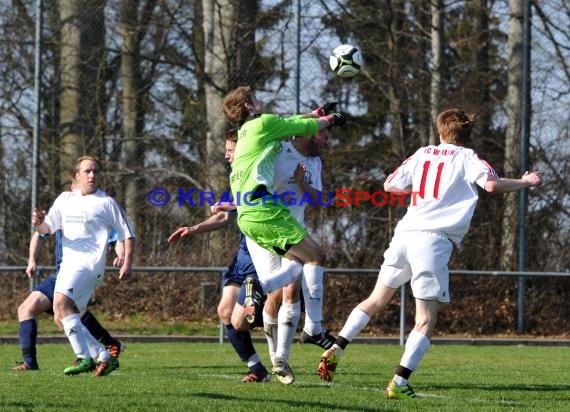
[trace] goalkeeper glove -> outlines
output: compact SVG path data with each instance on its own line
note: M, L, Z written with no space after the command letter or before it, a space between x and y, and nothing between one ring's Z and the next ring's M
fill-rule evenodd
M337 104L337 102L328 102L330 103L326 103L322 106L318 107L311 112L314 117L319 118L317 117L322 117L328 115L332 112L333 112Z
M336 112L329 115L323 117L327 120L329 127L334 126L341 126L345 124L346 122L346 117L341 113L336 113Z

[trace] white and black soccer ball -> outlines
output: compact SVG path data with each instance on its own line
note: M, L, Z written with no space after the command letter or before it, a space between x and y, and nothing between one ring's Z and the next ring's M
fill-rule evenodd
M333 49L329 59L329 63L332 70L337 76L345 78L352 77L359 73L362 67L363 63L362 55L360 51L357 47L347 44L342 44Z

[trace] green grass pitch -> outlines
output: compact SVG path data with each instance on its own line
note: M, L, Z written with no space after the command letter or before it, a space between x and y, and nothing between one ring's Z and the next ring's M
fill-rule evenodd
M320 381L315 372L322 350L315 346L295 343L292 348L290 363L297 381L288 387L275 380L260 384L243 384L239 381L246 371L245 365L240 362L229 343L127 343L127 349L121 356L121 368L106 377L94 378L89 374L65 377L61 371L74 359L70 346L63 344L44 344L37 346L41 370L21 373L11 371L14 361L21 359L18 345L0 344L0 411L220 411L228 412L249 411L517 411L570 410L570 347L520 346L433 345L410 381L419 398L405 401L385 400L384 388L401 356L403 348L396 345L371 345L356 343L349 346L339 365L334 381L330 384ZM266 344L255 343L262 360L268 359Z

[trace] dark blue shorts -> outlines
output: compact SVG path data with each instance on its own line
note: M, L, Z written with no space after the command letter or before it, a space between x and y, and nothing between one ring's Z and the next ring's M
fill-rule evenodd
M37 285L32 291L38 291L45 295L53 304L55 286L57 275L53 274L47 278ZM46 313L53 314L53 310L49 309Z
M223 278L223 287L231 283L238 285L242 285L246 277L252 275L257 276L254 265L246 245L245 236L240 233L240 243L238 251Z

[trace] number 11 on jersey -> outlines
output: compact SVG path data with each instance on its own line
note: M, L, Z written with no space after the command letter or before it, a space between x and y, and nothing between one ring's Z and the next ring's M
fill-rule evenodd
M429 171L430 171L431 161L425 161L423 165L423 169L421 181L420 185L419 194L420 198L424 199L425 197L426 184ZM444 164L445 163L441 162L437 164L437 171L434 183L433 192L433 197L438 200L440 181Z

